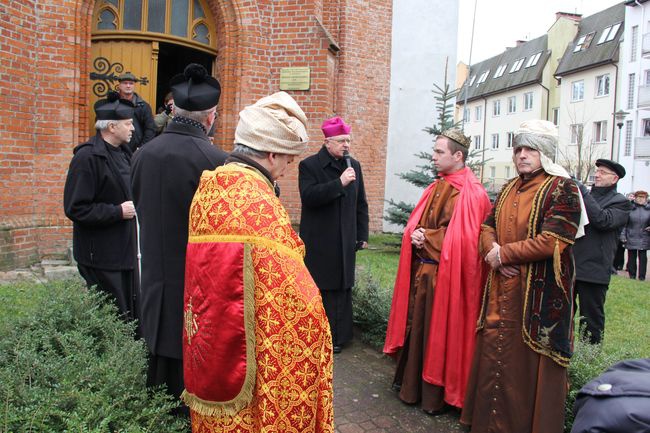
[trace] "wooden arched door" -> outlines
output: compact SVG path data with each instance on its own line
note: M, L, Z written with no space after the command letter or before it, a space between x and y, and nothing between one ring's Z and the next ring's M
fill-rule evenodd
M216 58L216 42L215 23L204 0L97 0L93 14L90 78L89 130L93 134L95 118L93 107L96 101L105 97L107 92L117 86L117 77L124 72L131 72L138 78L135 92L148 102L154 111L164 96L166 85L158 86L158 79L166 80L170 76L181 71L186 65L169 61L159 66L159 51L163 45L167 53L170 47L186 51L182 57L184 62L194 61L205 65L209 71L213 70L213 64Z

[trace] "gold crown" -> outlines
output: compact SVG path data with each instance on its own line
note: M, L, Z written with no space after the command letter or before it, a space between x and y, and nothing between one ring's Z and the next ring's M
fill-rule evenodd
M452 128L441 132L440 136L444 136L456 142L464 147L469 148L471 143L471 139L463 134L461 130L457 128Z

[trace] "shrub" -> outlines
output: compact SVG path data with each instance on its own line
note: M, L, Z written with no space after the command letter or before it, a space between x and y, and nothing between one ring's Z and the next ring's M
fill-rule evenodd
M357 268L356 286L353 292L354 318L354 323L362 332L361 338L365 342L376 348L380 349L383 347L391 304L392 292L381 286L369 271L364 268Z
M0 287L0 300L11 296L6 293L22 291L38 301L32 303L26 302L17 312L15 306L0 307L0 432L119 432L186 431L187 420L171 416L169 412L179 404L161 390L148 390L145 385L146 350L142 341L134 339L135 324L118 319L117 308L102 295L94 291L88 291L78 282L58 282L29 288L10 286Z
M569 389L565 405L565 432L569 433L571 429L574 419L573 407L577 396L581 388L616 363L625 359L635 358L639 356L636 350L632 348L628 348L624 346L618 347L616 351L609 352L603 351L601 345L590 345L588 336L577 331L574 346L574 351L568 371L569 375Z

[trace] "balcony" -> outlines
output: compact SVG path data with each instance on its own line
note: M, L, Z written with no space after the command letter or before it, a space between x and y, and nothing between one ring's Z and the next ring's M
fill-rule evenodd
M642 56L645 58L650 58L650 33L644 33L642 39Z
M638 137L635 139L634 158L637 159L650 159L650 136L646 137Z

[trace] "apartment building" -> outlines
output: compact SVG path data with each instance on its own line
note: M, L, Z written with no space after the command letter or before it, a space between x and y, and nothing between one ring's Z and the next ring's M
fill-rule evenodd
M620 181L618 190L624 193L639 190L650 191L650 3L645 0L625 1L625 22L624 39L626 43L621 47L619 68L621 76L622 92L618 105L619 111L627 113L625 117L621 116L617 123L621 126L618 154L619 161L627 170L627 176Z
M593 179L594 162L599 158L617 159L619 142L616 113L622 90L618 63L620 43L624 30L625 7L622 3L582 19L576 36L566 49L555 72L555 77L560 85L560 105L556 113L560 139L556 161L581 180L590 183Z
M546 34L528 42L518 41L517 46L507 49L498 55L471 66L468 77L457 99L457 119L464 119L463 125L465 133L472 138L472 148L474 159L482 162L482 168L478 174L490 193L497 192L506 181L516 175L512 159L512 148L514 132L523 121L533 119L551 119L558 114L552 108L559 106L559 88L553 74L558 65L560 57L552 54L565 49L577 32L580 15L564 13L557 13L555 22Z

